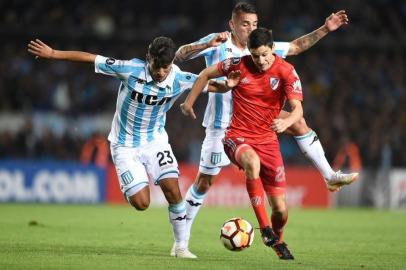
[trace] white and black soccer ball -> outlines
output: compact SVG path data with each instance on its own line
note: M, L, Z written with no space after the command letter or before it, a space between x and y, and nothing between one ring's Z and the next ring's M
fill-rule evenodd
M220 235L220 239L224 246L228 249L232 251L240 251L247 248L251 246L254 238L254 230L252 226L249 222L242 218L236 217L237 218L232 218L226 221L223 225L221 229Z

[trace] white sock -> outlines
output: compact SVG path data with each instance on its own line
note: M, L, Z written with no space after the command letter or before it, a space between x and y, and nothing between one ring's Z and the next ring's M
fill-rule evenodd
M192 184L188 190L186 196L185 195L186 207L187 216L186 223L186 241L189 241L191 232L191 228L194 220L202 205L205 197L207 193L202 194L202 193L197 192L196 188L194 184Z
M312 129L310 132L304 135L300 136L294 136L303 154L312 161L315 166L322 175L327 182L331 177L334 172L326 158L324 152L323 148L317 135Z
M170 204L168 208L169 216L170 223L171 223L173 228L173 232L176 244L176 247L181 248L186 248L186 236L185 238L186 232L186 208L185 201L183 201L177 204Z

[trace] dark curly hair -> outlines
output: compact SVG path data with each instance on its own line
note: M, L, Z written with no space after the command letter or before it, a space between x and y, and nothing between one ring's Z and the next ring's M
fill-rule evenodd
M151 43L148 48L148 53L149 57L153 60L156 67L164 67L170 64L171 64L174 59L177 48L173 40L167 37L156 37Z

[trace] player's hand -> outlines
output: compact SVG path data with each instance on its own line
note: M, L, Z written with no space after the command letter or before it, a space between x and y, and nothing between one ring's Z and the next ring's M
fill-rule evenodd
M195 120L196 118L196 116L194 112L193 107L186 104L187 103L182 103L181 105L180 103L180 108L182 112L185 116L189 116L193 119Z
M224 32L218 33L208 42L208 46L211 47L216 47L220 45L226 41L227 41L228 37L228 32L226 31Z
M241 72L240 70L235 70L237 71L231 71L228 76L226 82L226 87L231 89L232 88L238 85L238 84L240 80Z
M36 41L32 41L32 39L28 45L28 52L29 52L37 57L36 58L40 57L43 58L52 58L52 57L54 50L49 46L38 39L34 40Z
M288 122L284 119L280 118L275 118L277 119L274 119L271 125L271 128L277 133L283 133L289 126Z
M341 10L336 13L332 13L329 17L326 18L325 25L327 28L329 32L334 31L343 25L345 25L349 23L349 19L348 18L345 10Z

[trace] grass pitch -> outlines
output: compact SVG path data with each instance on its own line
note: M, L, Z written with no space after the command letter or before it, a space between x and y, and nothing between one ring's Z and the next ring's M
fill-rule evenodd
M190 248L199 258L195 260L182 260L168 256L173 242L166 208L151 208L144 212L137 212L128 206L107 206L0 204L0 269L148 269L182 270L201 269L209 270L228 269L394 269L406 269L406 212L384 211L361 209L325 210L291 210L285 238L296 259L288 262L279 260L272 250L262 244L258 230L252 247L241 252L232 252L225 249L219 241L219 231L223 221L236 216L242 216L256 226L256 220L250 209L203 208L194 225Z

